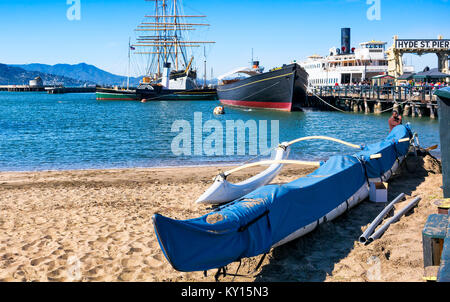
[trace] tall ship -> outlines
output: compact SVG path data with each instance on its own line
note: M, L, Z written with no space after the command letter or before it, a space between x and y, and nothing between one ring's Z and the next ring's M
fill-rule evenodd
M222 104L229 106L248 108L256 108L286 111L292 111L301 110L302 106L306 103L307 95L306 91L308 82L308 73L299 65L295 63L272 69L264 73L264 68L259 66L259 61L254 61L252 67L248 67L238 68L218 78L219 82L217 89L217 94L219 99Z
M210 27L210 24L200 21L207 16L201 15L186 15L179 0L153 0L154 8L151 14L145 16L145 20L139 24L135 30L136 34L136 42L129 45L128 56L128 70L130 70L130 56L140 56L140 62L144 67L145 75L136 89L130 89L128 80L127 89L98 89L97 98L108 96L112 99L161 100L210 100L216 98L216 89L209 87L206 83L206 54L205 58L205 77L202 85L197 77L198 72L194 64L194 49L201 48L205 49L206 45L216 43L212 41L200 41L193 39L189 39L189 33L200 28Z
M351 28L341 28L341 48L334 47L329 50L329 54L325 57L316 54L309 57L299 64L309 73L309 87L332 86L351 84L368 83L374 76L384 75L388 73L388 61L386 51L386 42L373 40L368 42L359 43L359 48L351 47ZM404 72L414 72L413 66L405 66Z

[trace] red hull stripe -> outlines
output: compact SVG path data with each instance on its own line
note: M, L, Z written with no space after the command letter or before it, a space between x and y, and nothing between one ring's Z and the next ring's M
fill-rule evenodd
M290 102L265 102L247 101L225 100L220 100L223 104L227 105L244 107L263 108L274 109L285 110L290 111L292 103Z
M97 100L112 100L110 101L117 100L138 100L134 98L97 98Z

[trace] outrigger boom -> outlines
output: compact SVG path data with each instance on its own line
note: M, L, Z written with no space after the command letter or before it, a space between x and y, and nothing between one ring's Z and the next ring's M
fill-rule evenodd
M237 199L271 182L280 172L284 164L293 164L320 167L321 163L316 162L292 160L288 160L289 151L289 147L299 142L311 140L324 140L331 141L357 149L362 150L364 146L354 144L338 139L326 136L308 136L280 144L277 149L277 153L274 160L268 160L246 164L223 173L216 177L212 186L203 194L199 198L195 203L222 204ZM247 180L237 184L233 184L225 180L228 176L239 171L253 167L264 165L270 165L267 169ZM380 158L381 154L371 155L371 159Z

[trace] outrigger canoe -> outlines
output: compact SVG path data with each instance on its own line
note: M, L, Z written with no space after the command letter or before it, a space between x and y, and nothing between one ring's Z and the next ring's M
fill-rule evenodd
M386 182L408 153L413 135L408 125L400 125L393 129L387 138L381 142L363 147L362 151L352 155L331 157L311 174L286 184L278 185L267 185L259 188L241 198L221 206L211 213L198 218L181 221L154 214L153 221L156 235L161 248L165 256L174 269L184 272L201 271L224 267L233 262L267 253L272 249L302 236L314 230L318 225L336 218L368 197L369 191L369 182L382 180Z

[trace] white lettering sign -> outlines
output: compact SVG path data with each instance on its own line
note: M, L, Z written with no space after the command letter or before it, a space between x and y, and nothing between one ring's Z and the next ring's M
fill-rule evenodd
M396 44L395 47L399 49L450 49L450 40L448 39L435 39L413 40L408 40L402 39L400 40L396 40Z

